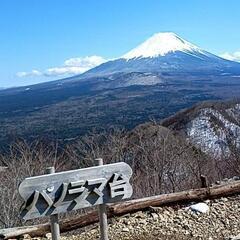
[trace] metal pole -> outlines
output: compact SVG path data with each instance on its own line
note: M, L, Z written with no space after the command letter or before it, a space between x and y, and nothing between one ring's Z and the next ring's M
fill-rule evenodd
M99 214L100 230L100 240L108 240L108 232L107 215L106 204L100 204L99 207ZM101 158L97 158L96 160L95 158L96 164L96 165L101 166L103 165L103 159Z
M52 236L52 240L60 240L60 229L59 225L58 214L55 214L50 216L51 232ZM46 169L46 173L49 174L55 173L55 168L53 167L49 167Z

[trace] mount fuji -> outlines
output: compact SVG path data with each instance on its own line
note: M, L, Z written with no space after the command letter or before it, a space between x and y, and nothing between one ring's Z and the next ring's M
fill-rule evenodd
M96 82L97 86L97 89L108 88L113 88L124 87L134 85L152 85L164 82L169 79L184 78L198 79L205 78L213 78L227 76L240 76L240 65L239 63L227 60L210 53L196 46L181 38L175 34L170 32L160 33L155 34L144 42L121 57L102 64L80 75L65 80L80 81Z
M159 120L170 116L180 110L190 107L196 103L207 100L216 100L234 98L240 98L240 63L227 60L210 53L192 44L173 33L157 33L135 48L120 57L102 64L80 75L45 83L22 87L0 90L0 143L10 136L21 136L33 138L40 135L54 136L62 140L70 139L80 136L94 129L101 130L113 126L131 129L137 125L146 122L151 118Z

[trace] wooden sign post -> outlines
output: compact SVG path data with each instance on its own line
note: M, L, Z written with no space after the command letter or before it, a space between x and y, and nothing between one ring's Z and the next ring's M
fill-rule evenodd
M106 206L104 203L99 205L99 214L100 230L100 240L108 240L108 233L107 216ZM97 158L99 159L95 159L96 162L98 166L102 166L103 164L103 159L101 158Z
M58 219L58 214L54 214L50 216L51 234L52 232L52 240L60 240L60 229ZM50 167L46 169L46 173L49 174L51 174L55 173L55 169L54 167Z
M111 203L130 198L132 194L132 187L129 182L132 174L132 170L128 164L122 162L104 165L102 159L96 159L98 166L87 168L55 173L53 167L47 170L48 174L44 175L27 178L19 185L19 192L25 203L21 210L20 216L25 220L37 218L46 216L50 216L52 236L54 240L59 240L60 236L60 231L58 221L58 214L61 213L88 207L99 205L99 214L101 233L101 240L108 240L107 229L107 224L106 203Z

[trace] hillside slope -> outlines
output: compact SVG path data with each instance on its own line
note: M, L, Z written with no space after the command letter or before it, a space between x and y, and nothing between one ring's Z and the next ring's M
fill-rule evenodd
M237 152L240 146L240 101L233 101L231 102L208 102L197 105L189 109L182 111L171 117L165 120L163 120L162 125L169 128L174 130L179 133L185 136L195 145L201 148L202 151L212 154L216 156L228 157L231 152Z

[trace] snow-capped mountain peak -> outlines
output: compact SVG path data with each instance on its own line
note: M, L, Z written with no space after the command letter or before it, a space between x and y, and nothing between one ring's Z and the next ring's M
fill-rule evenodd
M122 56L122 58L129 60L129 59L138 58L144 58L153 57L164 56L169 53L171 52L180 51L188 53L194 52L194 53L198 52L202 54L205 52L201 50L201 49L194 45L181 38L174 33L170 32L167 32L163 33L157 33L135 48L133 49L129 52Z

